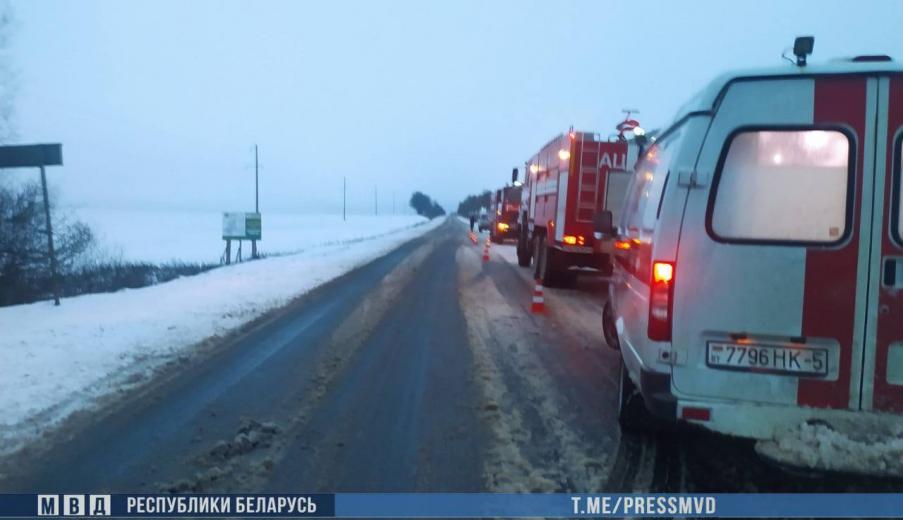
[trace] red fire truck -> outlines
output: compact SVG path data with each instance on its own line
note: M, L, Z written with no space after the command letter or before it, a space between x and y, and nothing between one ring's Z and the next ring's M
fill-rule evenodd
M610 274L611 264L609 249L600 245L594 237L594 218L602 211L611 211L613 222L617 222L630 177L629 170L635 162L637 147L622 136L611 139L603 139L596 133L571 131L554 138L526 162L526 176L523 186L517 251L519 264L524 267L534 265L536 277L546 285L564 283L576 274L569 270L574 267L591 267Z
M519 230L519 212L521 204L522 190L521 186L507 186L498 190L492 195L490 207L490 238L493 242L501 243L506 239L517 239Z

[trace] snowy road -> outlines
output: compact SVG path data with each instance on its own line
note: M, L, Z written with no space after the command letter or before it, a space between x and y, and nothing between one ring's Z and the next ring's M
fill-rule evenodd
M83 414L70 420L62 432L0 464L0 491L252 491L589 491L612 490L693 491L900 491L902 483L850 476L789 473L758 460L750 443L690 432L666 432L654 437L622 437L618 431L615 406L618 354L602 345L599 318L606 288L603 280L584 275L573 289L546 289L546 315L528 314L532 285L529 271L516 266L511 245L493 246L489 263L481 262L482 248L471 245L459 220L449 219L446 224L384 256L315 290L248 331L227 338L207 356L174 368L153 384L131 393L102 413Z

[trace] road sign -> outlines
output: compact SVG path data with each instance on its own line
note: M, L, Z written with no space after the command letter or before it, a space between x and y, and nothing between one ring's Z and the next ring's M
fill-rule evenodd
M260 213L245 213L245 232L248 239L255 240L260 240L262 237L262 225Z
M260 213L233 212L225 212L223 215L223 227L222 238L225 240L260 240L262 237L262 221Z
M0 146L0 168L12 168L35 167L39 168L41 180L46 224L46 232L55 305L60 305L60 299L57 262L53 240L53 233L45 169L46 166L62 165L62 159L61 144L39 144L35 145Z
M40 167L47 166L62 165L62 159L61 144L38 144L35 145L4 146L0 147L0 168Z

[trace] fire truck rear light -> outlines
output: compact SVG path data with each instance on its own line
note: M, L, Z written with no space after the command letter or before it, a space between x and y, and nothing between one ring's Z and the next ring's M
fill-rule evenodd
M509 228L509 224L503 222L499 222L497 225L497 229L500 231L507 231Z
M577 236L577 244L581 246L585 245L585 237L581 235L582 236Z
M570 157L570 151L569 151L565 149L560 149L558 152L559 159L563 161L568 160Z
M648 321L648 337L654 341L670 341L672 332L673 289L674 285L675 267L673 263L655 261L652 266L652 274L650 282L649 312Z
M577 237L575 236L569 235L565 235L563 238L564 243L571 245L573 245L577 244Z
M681 418L684 419L700 421L710 421L711 417L711 409L707 408L695 407L684 407L681 414Z

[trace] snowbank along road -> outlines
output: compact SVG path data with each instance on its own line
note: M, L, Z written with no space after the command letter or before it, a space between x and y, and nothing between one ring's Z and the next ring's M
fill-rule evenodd
M599 326L606 281L582 274L573 288L546 289L546 314L529 314L533 285L529 270L517 267L511 245L491 246L489 262L482 262L482 242L475 248L459 220L451 219L437 229L315 290L247 330L220 340L219 348L175 367L100 411L71 418L54 433L7 457L0 466L0 490L5 492L45 490L66 491L372 491L787 491L900 490L901 482L840 474L808 474L768 465L756 456L751 443L685 431L667 431L654 436L621 436L616 421L618 354L603 345Z

